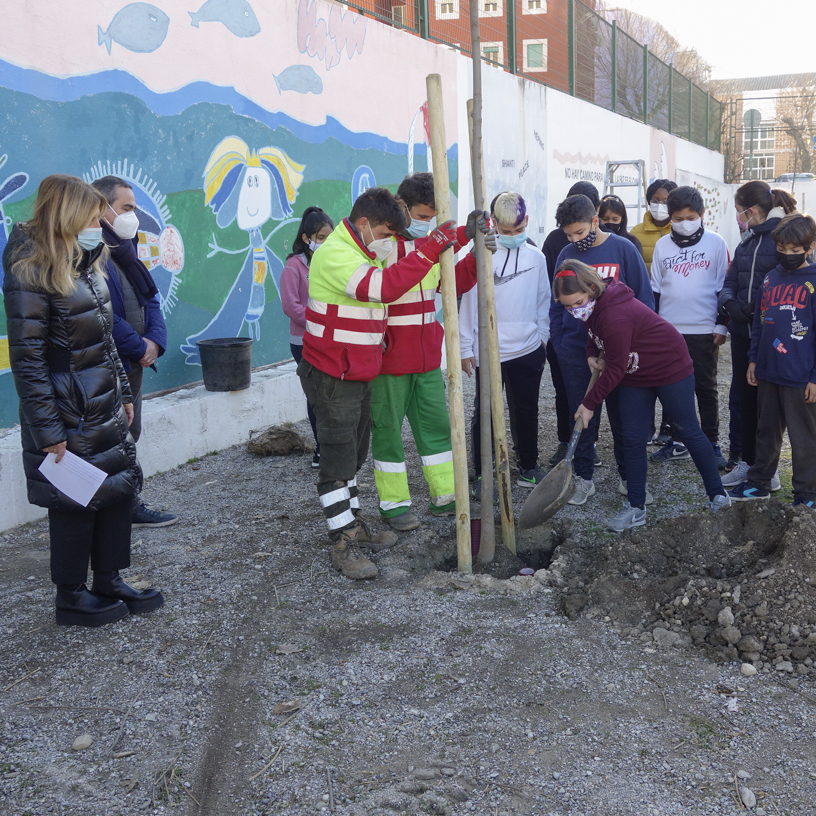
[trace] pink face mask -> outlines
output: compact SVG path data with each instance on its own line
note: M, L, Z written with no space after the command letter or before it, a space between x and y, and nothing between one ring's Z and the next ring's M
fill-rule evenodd
M586 322L594 310L595 300L589 300L589 302L581 306L567 307L567 311L574 317L584 322Z

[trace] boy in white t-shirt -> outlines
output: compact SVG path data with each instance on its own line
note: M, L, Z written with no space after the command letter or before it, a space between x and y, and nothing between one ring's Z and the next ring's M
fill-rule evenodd
M702 196L693 186L682 186L670 191L667 202L671 225L671 233L659 239L655 246L651 269L651 281L658 313L684 336L694 368L695 390L701 427L713 446L720 467L724 469L726 462L718 443L719 421L717 376L718 349L726 340L726 327L717 321L717 297L723 285L729 261L728 245L718 233L704 230L703 219L705 209ZM690 458L687 449L675 438L650 456L653 461L676 461ZM678 428L675 435L682 436Z

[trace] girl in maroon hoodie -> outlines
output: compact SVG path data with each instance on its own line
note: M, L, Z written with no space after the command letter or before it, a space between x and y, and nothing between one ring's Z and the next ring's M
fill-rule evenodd
M596 408L614 387L619 386L628 492L628 499L621 513L610 520L607 527L617 532L644 525L646 520L645 497L647 465L647 445L656 398L660 400L665 414L687 447L703 479L712 511L731 505L723 487L712 447L700 427L695 409L693 367L684 340L674 327L635 298L631 289L618 281L605 283L591 266L572 260L563 262L554 278L553 294L574 318L584 321L588 332L587 357L590 368L603 373L574 414L587 426ZM601 350L605 357L599 360Z

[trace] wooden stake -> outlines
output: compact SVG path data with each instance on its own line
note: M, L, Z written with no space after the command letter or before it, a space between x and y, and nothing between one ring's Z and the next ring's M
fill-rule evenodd
M495 453L496 471L498 481L503 545L512 553L516 554L515 531L503 398L495 303L495 291L492 266L479 285L484 287L485 319L487 331L487 357L482 353L482 318L480 314L480 377L489 370L490 396ZM473 58L473 93L472 108L469 104L469 123L471 131L471 158L475 206L484 209L485 189L482 142L482 112L481 55L478 0L470 0L471 24L471 51ZM481 545L478 560L484 564L493 558L493 553L482 554ZM483 511L482 518L483 531L486 517ZM492 514L488 526L493 527ZM489 365L482 364L486 358ZM483 498L485 488L483 475ZM492 499L489 506L492 512Z
M470 515L467 470L459 327L453 253L452 247L441 254L439 259L446 345L448 390L454 470L458 567L460 572L472 573L472 563L470 533ZM438 73L426 76L426 82L434 180L436 210L438 223L443 223L451 218L449 179L441 77Z

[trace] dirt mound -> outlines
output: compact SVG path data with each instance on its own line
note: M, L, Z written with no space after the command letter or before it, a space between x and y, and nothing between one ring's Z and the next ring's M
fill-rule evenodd
M748 662L761 669L808 674L816 654L816 514L807 509L786 507L774 501L768 504L747 503L716 514L696 515L662 521L654 526L616 538L608 538L600 549L570 537L560 546L560 554L568 563L567 589L563 597L564 610L571 619L580 614L591 617L607 616L630 635L659 646L700 647L718 660Z
M313 443L298 432L292 423L284 423L278 426L272 426L260 431L251 431L247 446L248 452L261 456L277 456L295 453L303 453L313 450Z

